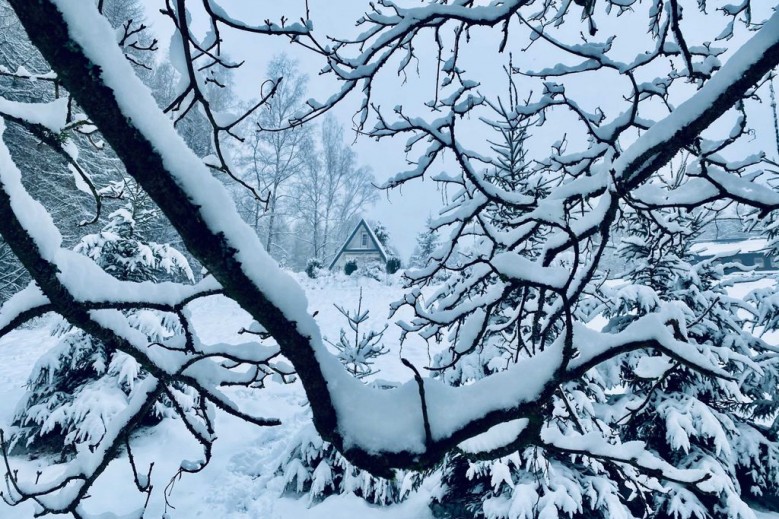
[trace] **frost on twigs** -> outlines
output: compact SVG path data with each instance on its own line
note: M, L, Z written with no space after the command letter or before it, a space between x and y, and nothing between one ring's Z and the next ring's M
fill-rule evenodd
M377 372L373 365L380 356L386 355L389 351L382 343L383 335L387 328L386 324L383 329L377 331L370 328L366 329L370 311L362 309L363 292L361 287L356 310L348 310L335 304L336 308L346 319L350 330L341 329L339 339L335 341L326 341L336 349L338 358L350 374L360 379L371 376Z
M150 374L118 419L131 428L174 380L185 380L208 405L196 414L178 413L210 457L214 406L260 426L276 423L245 414L220 392L220 386L255 384L261 368L281 355L287 356L308 395L317 433L355 465L387 477L396 469L422 469L451 464L451 493L472 484L484 498L475 513L490 517L643 517L749 516L749 497L777 495L776 417L767 401L776 389L776 349L763 335L772 319L770 297L756 292L755 305L730 293L724 265L697 261L685 246L695 225L749 210L768 218L779 206L772 189L776 174L750 140L756 101L763 93L766 75L779 64L779 15L749 0L719 11L695 1L589 3L582 21L579 2L434 2L405 8L388 1L374 4L359 22L359 36L325 43L304 24L289 26L292 40L323 56L340 88L290 124L294 126L327 111L353 92L361 92L355 124L374 138L403 140L410 166L387 181L386 187L409 186L425 176L445 186L445 205L430 224L443 241L418 270L408 272L409 293L394 309L412 312L402 329L447 344L428 368L432 374L385 392L356 380L327 350L301 291L270 259L252 230L242 222L222 185L182 142L109 37L97 14L76 0L10 1L34 42L136 180L149 193L224 292L260 323L275 342L209 346L186 334L184 344L150 345L118 307L91 308L96 290L85 290L71 277L92 267L64 259L44 208L26 199L12 164L3 160L0 231L24 262L51 307L85 330L137 359ZM183 92L167 113L196 106L213 117L201 87L202 71L228 62L212 55L220 23L248 32L279 33L287 24L243 28L215 10L210 17L213 32L201 43L190 35L184 0L166 10L176 27L177 57L187 74ZM416 63L424 41L433 43L434 94L420 105L384 110L373 87L388 65L404 74ZM490 33L505 57L506 91L498 96L485 82L499 75L472 73L464 57ZM333 487L333 467L320 464L295 471L318 492ZM230 133L232 123L213 120L213 145ZM737 48L728 26L734 19L749 30ZM107 442L103 460L118 454L117 442ZM230 173L226 157L217 155L216 170ZM618 249L625 253L607 269L604 260ZM456 449L476 436L480 449ZM525 419L527 427L496 427ZM35 293L27 301L46 305Z

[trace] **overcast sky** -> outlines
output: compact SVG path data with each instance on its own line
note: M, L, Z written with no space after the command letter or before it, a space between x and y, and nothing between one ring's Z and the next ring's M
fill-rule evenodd
M246 62L235 74L235 93L246 99L257 97L268 63L273 56L283 52L298 60L301 70L309 75L309 97L323 101L338 89L338 84L329 76L317 75L324 64L322 57L289 42L286 38L260 37L236 31L225 30L226 50L233 59ZM473 30L469 44L462 51L460 66L481 83L481 92L500 95L507 83L501 69L508 63L508 51L512 52L515 65L537 70L549 66L562 57L553 49L536 43L529 53L521 52L528 42L525 34L510 40L506 53L498 54L499 34L496 30ZM436 214L442 205L443 193L427 178L391 192L382 192L375 207L366 209L364 216L384 223L389 230L394 244L405 259L412 253L416 234L423 228L427 216ZM422 108L424 102L432 98L436 88L434 43L429 34L415 43L421 60L415 64L421 74L399 78L392 66L386 68L374 92L374 100L387 109L402 104L410 110ZM577 88L577 99L589 112L601 107L610 119L628 108L623 97L630 93L628 79L613 72L589 74L585 84L576 79L564 81L569 89ZM367 0L308 0L315 33L323 40L324 35L353 36L362 29L355 27L355 22L369 6ZM305 0L219 0L220 5L232 16L259 25L266 19L276 22L284 15L294 23L305 15ZM408 168L402 142L376 141L352 134L359 163L370 166L379 182ZM572 147L586 149L586 141L576 139L580 132L573 131L579 123L562 110L550 114L559 118L534 133L533 152L546 157L551 144L567 135ZM653 44L647 32L647 19L642 17L640 26L617 41L611 57L627 59L642 49L651 49ZM762 149L775 156L772 122L769 109L753 111L751 125L760 129L750 147ZM170 37L169 21L158 14L161 0L144 0L154 29L160 34L161 47L166 48ZM685 25L693 46L696 34L711 35L710 21L687 9ZM348 129L361 99L356 91L333 112ZM469 147L485 146L488 132L474 121L464 121L471 133ZM600 16L600 34L623 31L626 18ZM568 41L577 42L584 27L578 18L569 16L564 27ZM519 77L518 82L523 93L539 92L541 81ZM638 81L651 81L656 70L646 70ZM734 42L743 41L748 34L738 31ZM420 5L419 0L408 0L399 4ZM434 168L435 174L448 166L445 162ZM732 116L720 125L729 128L733 120ZM663 115L659 106L656 117ZM690 86L688 96L695 91Z
M260 37L226 29L224 36L228 43L229 54L237 61L246 62L234 75L236 93L246 99L257 98L260 84L266 79L265 72L271 58L280 53L286 53L298 61L301 70L309 76L309 98L326 99L338 88L337 82L317 74L325 63L321 57L292 44L285 38ZM406 261L412 252L416 236L423 228L428 215L435 215L441 206L441 193L431 180L415 183L414 188L379 193L379 200L375 206L365 208L364 216L382 223L388 228L394 245ZM345 126L347 138L354 139L353 147L358 156L358 163L370 166L379 183L400 171L408 168L401 143L385 141L378 143L365 137L359 137L351 130L352 118L360 104L357 96L352 96L334 110L334 116ZM362 0L310 0L311 16L318 34L355 35L354 21L360 17L368 3ZM219 3L233 16L260 24L266 17L277 22L283 14L294 21L305 14L305 3L301 0L223 0ZM169 20L159 14L161 2L157 0L145 0L149 17L155 31L160 34L161 48L166 50L171 34ZM428 81L426 98L432 94L436 82ZM394 103L404 102L401 95Z

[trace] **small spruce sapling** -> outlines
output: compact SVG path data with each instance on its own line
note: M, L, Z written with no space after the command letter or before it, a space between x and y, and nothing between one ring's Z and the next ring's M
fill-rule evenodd
M397 471L394 478L388 479L374 476L350 463L328 442L322 439L310 421L306 421L304 426L292 433L292 440L275 466L275 474L282 479L286 491L305 495L311 503L333 494L353 493L374 504L386 505L402 501L414 489L418 487L424 477L422 473L411 471ZM335 304L339 312L347 318L352 335L342 328L338 342L326 341L338 350L338 357L349 373L361 379L379 372L373 367L374 359L389 352L381 343L386 326L379 331L372 330L360 333L369 317L369 310L362 310L362 292L361 290L357 308L353 313Z
M361 288L356 311L351 312L338 305L333 305L347 320L353 336L349 335L342 327L338 341L333 342L326 339L328 343L337 349L339 359L350 374L361 379L374 374L378 371L372 367L377 358L389 352L381 342L388 325L378 331L372 329L367 332L360 333L360 326L369 319L369 310L362 310L362 290Z

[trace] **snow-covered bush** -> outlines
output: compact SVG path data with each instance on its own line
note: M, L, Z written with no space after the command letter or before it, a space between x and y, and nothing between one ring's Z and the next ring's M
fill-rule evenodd
M306 264L305 271L307 276L312 279L318 278L323 267L322 262L317 258L310 258Z
M283 481L283 485L286 491L299 495L305 495L310 502L316 502L330 495L350 493L361 497L370 503L386 505L402 501L422 480L422 476L418 473L410 471L397 471L393 480L373 476L369 472L359 469L346 460L332 445L321 438L309 420L303 427L294 434L277 466L271 468Z
M61 336L56 345L37 361L28 380L28 391L18 405L14 419L13 441L15 448L71 454L81 446L95 447L106 432L106 423L126 406L137 385L146 378L147 373L135 358L114 350L80 330L69 326L59 326L53 332ZM135 222L129 210L123 209L110 214L108 222L100 233L86 236L76 245L75 250L91 258L107 272L122 280L161 280L192 281L193 276L185 258L172 247L142 240L136 233ZM183 333L176 315L147 309L127 310L128 324L144 335L150 343L161 343ZM143 421L147 425L155 423L169 412L165 400L158 400ZM196 404L194 397L181 394L179 400L192 406Z
M389 274L393 274L397 272L401 267L401 263L400 259L396 256L390 256L386 263L386 272Z
M369 261L360 263L356 271L356 275L360 277L373 279L377 281L383 281L386 277L387 272L385 266L378 261Z

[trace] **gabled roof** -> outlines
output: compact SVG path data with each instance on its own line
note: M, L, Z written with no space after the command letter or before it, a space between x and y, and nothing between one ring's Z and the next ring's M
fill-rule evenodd
M335 255L328 268L331 269L338 260L343 252L353 252L347 249L348 245L361 228L365 230L373 244L373 248L365 249L361 249L356 252L367 251L377 251L381 256L383 261L387 261L388 257L384 248L374 232L364 219L362 217L358 223Z

